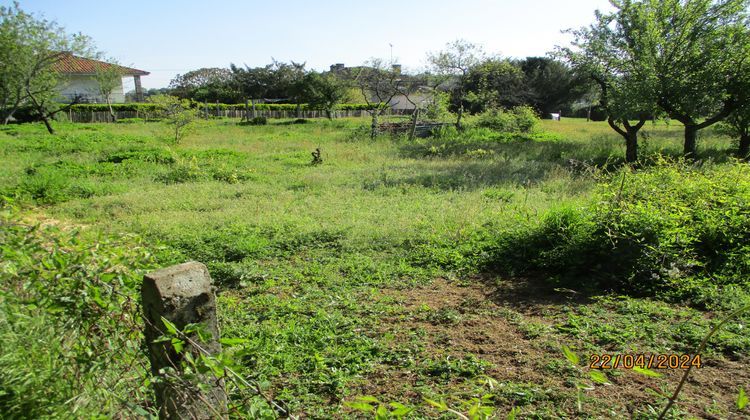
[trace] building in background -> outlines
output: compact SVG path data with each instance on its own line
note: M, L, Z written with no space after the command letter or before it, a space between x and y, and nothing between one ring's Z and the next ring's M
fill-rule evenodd
M65 77L59 87L60 95L70 102L76 97L80 102L95 103L103 103L107 100L100 94L98 84L95 77L97 72L101 70L116 67L123 77L133 77L135 88L135 99L139 102L143 100L143 94L140 77L151 73L141 70L117 65L97 60L85 58L66 53L53 65L53 69ZM125 103L125 96L122 83L111 93L111 102L116 103Z

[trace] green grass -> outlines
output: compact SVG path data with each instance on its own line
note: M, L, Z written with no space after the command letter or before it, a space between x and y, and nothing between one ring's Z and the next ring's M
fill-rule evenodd
M354 414L344 403L363 393L415 407L419 416L437 415L422 399L444 399L456 407L489 393L489 403L502 415L517 405L526 417L627 415L628 400L611 403L612 392L600 387L586 396L582 414L576 410L576 390L570 384L575 373L561 364L560 344L566 343L586 353L629 351L688 351L708 328L713 314L686 305L624 296L571 297L555 291L517 288L527 282L484 272L482 264L496 244L496 234L538 222L551 208L585 206L595 195L597 181L623 164L624 142L604 124L579 120L543 121L538 132L528 135L503 135L479 128L411 142L398 138L369 139L352 135L365 120L346 119L295 124L273 120L262 126L240 126L229 120L203 123L179 145L169 144L166 128L159 123L101 124L59 124L59 135L49 136L40 125L0 127L0 194L13 197L28 213L87 227L82 240L94 243L98 232L139 234L155 250L161 266L192 259L205 262L218 285L222 335L248 340L231 351L244 376L261 384L266 394L293 413L319 418ZM527 352L516 361L529 375L507 375L510 356L491 357L454 335L484 322L506 326ZM681 126L659 123L644 127L648 134L640 148L648 163L655 155L680 155ZM711 344L709 356L718 364L744 357L750 342L735 323ZM700 142L701 156L721 164L728 161L729 140L706 132ZM615 387L631 389L635 412L648 416L648 405L664 402L639 388L638 382L623 379ZM403 295L423 299L436 279L445 279L450 287L415 308ZM708 395L695 388L685 401L685 412L700 413ZM498 290L498 297L449 298L472 288ZM729 395L719 400L718 415L734 414ZM324 164L312 166L310 153L319 146ZM649 386L668 387L674 383L675 372ZM735 371L738 386L748 376ZM25 357L19 340L17 359ZM516 291L502 298L505 287Z

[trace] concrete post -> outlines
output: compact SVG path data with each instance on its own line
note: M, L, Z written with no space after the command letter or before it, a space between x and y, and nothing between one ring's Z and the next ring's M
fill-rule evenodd
M208 374L193 380L176 380L168 378L163 370L167 369L179 376L182 374L182 363L187 353L191 354L195 360L199 360L201 354L217 355L221 350L214 292L206 266L198 262L189 262L159 270L145 275L142 287L142 301L146 325L145 334L153 374L163 380L154 383L160 418L175 419L185 418L196 419L206 419L226 416L226 398L223 381ZM167 332L161 317L170 321L181 331L189 324L201 324L207 336L202 342L196 333L184 339L183 350L176 352L170 341L162 342L153 342ZM200 389L195 382L199 382L209 385L209 389Z

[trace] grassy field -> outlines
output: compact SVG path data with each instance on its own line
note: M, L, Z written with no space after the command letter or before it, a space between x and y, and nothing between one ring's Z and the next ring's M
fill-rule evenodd
M620 169L625 150L621 140L605 123L570 119L543 122L537 132L526 136L503 135L475 128L468 136L446 135L412 142L386 136L372 142L356 128L367 121L349 119L295 124L291 121L272 121L266 126L240 126L230 120L205 122L178 145L167 142L167 128L159 123L59 124L59 135L48 136L41 125L0 127L0 193L15 200L29 220L66 227L80 227L85 241L95 242L102 232L108 235L138 234L161 266L192 259L206 263L218 287L222 335L247 340L231 350L241 374L259 384L265 395L292 414L317 418L371 416L356 409L358 397L371 396L383 403L403 403L415 418L441 415L425 399L440 401L465 414L478 405L503 417L515 408L522 418L577 417L654 417L676 385L682 370L660 370L661 377L650 377L628 370L605 371L607 384L592 383L588 375L590 354L641 352L690 353L716 319L713 309L613 292L554 287L543 275L515 275L488 269L485 262L497 236L542 219L552 208L583 206L594 198L597 186ZM750 339L737 321L711 341L703 357L704 367L694 370L673 416L741 417L735 404L738 388L750 384L747 353ZM646 126L640 152L650 161L681 152L681 126L662 122ZM707 132L700 142L701 156L708 165L727 165L730 141ZM575 366L562 354L563 345L572 348L582 360ZM324 163L311 166L311 151L320 147Z

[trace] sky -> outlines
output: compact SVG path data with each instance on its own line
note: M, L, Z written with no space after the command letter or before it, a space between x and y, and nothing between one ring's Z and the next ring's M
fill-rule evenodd
M441 50L450 41L461 39L480 45L489 53L510 57L540 56L552 51L556 45L567 45L570 39L562 30L584 26L593 22L595 9L610 10L609 0L417 0L339 1L266 0L260 1L130 0L126 2L70 0L20 0L22 10L57 22L69 32L80 32L92 37L98 49L122 64L151 72L141 80L145 88L166 87L175 75L204 67L228 67L230 63L254 67L269 64L271 60L305 62L308 68L322 71L335 62L354 67L373 57L399 62L407 72L425 68L427 52ZM1 5L11 5L11 0L0 0Z

